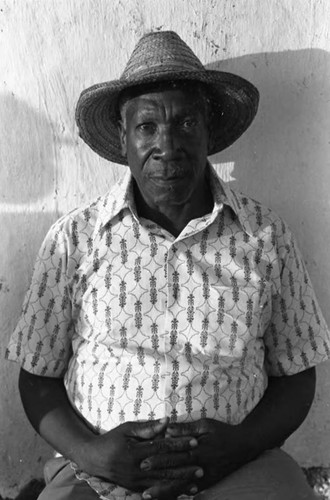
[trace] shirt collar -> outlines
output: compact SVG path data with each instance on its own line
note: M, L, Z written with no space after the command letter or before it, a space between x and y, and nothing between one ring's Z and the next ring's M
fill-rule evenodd
M210 183L211 189L214 199L214 210L221 211L224 204L225 205L229 206L235 214L244 231L252 237L254 233L251 227L250 218L243 204L244 197L239 193L231 189L227 184L222 181L212 165L209 163Z
M124 209L129 209L136 220L138 221L138 217L134 200L133 185L133 178L129 169L126 173L106 195L101 199L102 203L99 216L99 223L98 227L100 231L107 224ZM208 172L210 185L214 200L213 215L221 212L224 204L229 206L233 211L237 217L244 231L252 236L253 232L250 224L249 217L242 202L242 197L240 196L222 181L212 165L208 162Z

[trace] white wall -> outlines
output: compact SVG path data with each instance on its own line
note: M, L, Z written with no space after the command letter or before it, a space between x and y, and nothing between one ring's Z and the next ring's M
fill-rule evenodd
M112 165L100 159L79 140L74 122L74 107L80 91L92 83L118 78L136 42L145 31L152 29L175 29L209 67L235 72L251 80L261 91L260 111L252 127L236 144L213 159L231 169L238 187L278 211L292 225L302 249L323 311L330 325L330 262L328 256L330 245L330 203L328 194L330 182L330 86L330 44L329 31L330 3L326 0L159 0L0 0L0 315L1 319L0 372L0 495L12 495L31 478L41 474L41 465L50 452L31 429L22 412L17 391L18 367L2 360L6 344L19 315L23 296L29 282L36 253L48 227L59 215L110 187L125 168ZM324 364L319 370L318 394L308 420L290 441L288 448L302 465L330 465L330 367Z

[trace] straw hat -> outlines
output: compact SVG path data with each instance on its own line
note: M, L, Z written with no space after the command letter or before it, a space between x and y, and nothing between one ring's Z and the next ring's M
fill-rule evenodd
M199 82L204 82L211 91L208 97L211 101L212 118L211 125L214 136L213 147L207 154L212 155L228 147L240 137L250 125L257 111L259 96L257 89L250 83L244 79L234 74L212 70L207 70L188 46L175 32L169 31L147 33L141 38L133 51L124 71L119 80L109 81L91 86L82 92L79 98L76 109L76 120L81 138L97 153L108 160L117 163L127 165L127 160L122 154L117 124L118 120L117 102L121 92L129 87L142 86L149 83L185 80Z

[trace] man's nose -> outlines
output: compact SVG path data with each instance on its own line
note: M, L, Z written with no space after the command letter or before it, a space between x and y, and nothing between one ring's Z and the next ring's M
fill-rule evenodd
M157 159L168 160L172 159L177 154L178 150L178 139L175 133L174 126L167 126L165 127L161 127L159 131L155 147L154 157Z

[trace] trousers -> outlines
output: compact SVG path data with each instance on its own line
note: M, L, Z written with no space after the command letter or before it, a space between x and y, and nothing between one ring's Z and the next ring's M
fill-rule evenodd
M191 497L195 500L314 500L318 498L309 486L299 465L283 450L277 448L265 452L256 459L245 465L210 488ZM97 500L101 497L84 481L77 479L67 460L63 458L55 458L47 462L45 466L45 473L46 487L40 495L37 500Z

